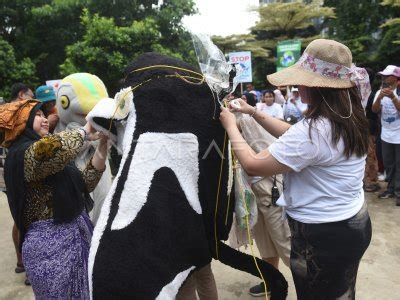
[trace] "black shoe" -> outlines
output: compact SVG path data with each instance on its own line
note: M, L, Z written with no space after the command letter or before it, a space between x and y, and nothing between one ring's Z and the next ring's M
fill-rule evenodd
M386 191L383 192L378 195L378 198L383 199L393 198L395 195L393 193L386 190Z
M400 206L400 197L396 197L396 206Z
M364 186L364 191L367 192L375 192L379 190L380 188L379 184L372 184Z
M26 276L24 283L26 286L31 286L31 284L28 278Z
M17 267L15 269L15 273L17 273L17 274L25 272L25 270L24 266L17 263Z
M266 290L265 292L265 287L263 282L262 282L258 285L254 286L249 289L249 294L255 297L258 297L265 296ZM270 291L269 293L267 288L268 297L270 295Z

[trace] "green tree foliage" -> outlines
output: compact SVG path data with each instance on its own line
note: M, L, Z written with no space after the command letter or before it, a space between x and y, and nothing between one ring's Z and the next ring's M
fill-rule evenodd
M9 98L9 89L12 84L16 82L24 82L32 86L37 84L37 79L35 75L35 66L32 61L28 58L24 58L23 60L19 61L16 59L13 47L6 41L0 37L0 96L5 98L5 99Z
M353 54L353 60L358 64L370 67L376 71L388 64L395 64L399 62L400 53L400 49L393 44L398 38L400 28L397 24L386 23L387 21L400 16L400 7L390 6L399 0L391 0L383 1L381 6L380 1L360 0L345 0L341 1L329 0L325 0L324 5L335 7L336 19L331 20L328 24L329 28L329 36L346 44L351 50ZM381 26L384 24L388 26Z
M314 0L308 3L301 1L290 3L276 3L261 6L255 10L259 13L260 20L255 26L251 28L252 32L260 42L260 45L271 53L270 57L266 60L262 60L258 59L255 64L256 83L266 83L265 75L275 71L276 55L276 48L279 41L291 39L296 39L301 40L303 48L312 40L321 37L321 32L324 27L325 21L335 17L333 9L329 7L325 7L321 6L321 1Z
M98 62L94 61L94 55L88 55L92 51L98 55L98 48L108 52L96 57L100 61L109 63L113 71L118 71L113 78L120 78L121 64L126 63L143 51L152 50L175 55L179 54L187 60L195 61L195 56L188 33L183 30L181 23L183 16L191 14L195 12L193 0L166 0L162 1L154 0L18 0L12 1L0 0L0 37L13 46L15 59L22 62L24 58L30 58L35 65L36 75L42 83L46 80L59 78L67 72L75 70L92 72L101 78L105 76L107 82L111 78L109 66L103 66ZM96 30L104 34L94 37ZM89 19L95 21L93 25L86 23ZM135 52L142 45L141 52ZM109 40L116 37L115 41ZM122 45L125 41L129 44ZM113 88L117 83L113 82Z
M321 6L321 1L313 1L310 3L297 2L289 3L277 3L261 6L255 10L260 14L260 20L252 29L253 31L260 32L264 32L268 35L276 37L282 37L286 39L291 39L305 36L305 37L317 34L318 25L322 20L335 17L334 16L333 8Z
M220 48L223 53L227 53L235 51L251 51L253 57L257 57L264 58L269 56L269 52L265 49L260 46L260 42L256 40L255 36L250 34L244 34L240 35L233 35L226 37L216 36L212 37L213 42Z
M388 20L383 24L382 23L381 28L386 28L386 26L391 33L390 35L395 35L394 40L391 41L395 44L400 44L400 17L398 13L397 16L398 17L394 17ZM400 0L383 0L381 4L381 5L385 6L389 6L392 7L398 11L400 7Z
M87 11L82 18L82 22L84 26L84 35L81 41L67 47L67 57L64 64L61 65L61 70L63 75L78 72L88 72L98 74L112 92L115 92L118 86L118 80L122 77L122 73L125 66L136 57L144 52L155 51L170 55L176 54L161 45L161 36L154 18L147 18L141 21L135 21L129 26L117 26L113 19L98 16L98 15L91 16Z
M320 33L326 19L334 18L334 13L332 8L321 6L321 1L313 1L306 3L300 1L291 3L275 3L261 6L254 9L259 14L260 18L259 22L251 28L251 34L247 35L234 35L226 38L216 37L213 38L214 42L226 51L240 51L245 50L252 51L253 57L252 63L253 67L253 80L256 86L260 88L265 86L266 82L265 75L275 71L276 47L279 41L290 39L300 39L304 47L312 40L320 36Z

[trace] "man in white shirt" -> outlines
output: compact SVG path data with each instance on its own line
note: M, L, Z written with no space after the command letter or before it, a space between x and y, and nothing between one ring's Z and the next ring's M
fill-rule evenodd
M380 194L379 198L384 199L396 197L396 205L400 207L400 107L399 92L397 88L398 82L400 79L400 68L393 65L389 65L382 71L378 73L383 76L381 89L377 91L372 108L373 112L381 114L381 119L382 129L381 133L383 160L387 176L388 184L387 190Z
M303 103L301 100L298 89L299 88L293 87L291 91L291 95L289 98L283 105L284 120L288 122L288 119L293 119L293 117L298 121L302 119L304 114L308 107L307 104Z

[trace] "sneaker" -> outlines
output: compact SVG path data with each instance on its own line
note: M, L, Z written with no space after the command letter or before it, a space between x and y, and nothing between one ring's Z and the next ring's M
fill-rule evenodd
M394 196L394 194L393 193L386 190L386 191L383 192L378 195L378 198L383 199L393 198Z
M263 282L262 282L258 285L254 286L249 289L249 294L255 297L258 297L265 296L265 287ZM269 297L270 295L270 293L267 288L267 293Z
M378 180L382 182L384 182L386 178L385 174L383 173L379 173L378 176Z
M375 183L377 184L373 184L367 185L364 187L364 191L367 192L375 192L379 190L380 188L379 184Z

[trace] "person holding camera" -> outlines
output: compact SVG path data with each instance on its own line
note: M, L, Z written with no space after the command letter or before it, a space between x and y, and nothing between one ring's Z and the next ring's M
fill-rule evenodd
M271 134L278 138L271 146L257 153L248 145L237 128L235 116L228 108L221 107L220 119L228 134L235 154L244 170L251 176L271 176L284 173L284 190L277 203L285 208L291 232L291 247L290 264L298 299L326 299L355 298L355 287L359 263L371 241L372 227L364 197L363 182L366 155L368 151L368 124L361 101L368 98L371 90L366 70L353 66L351 50L344 45L333 40L317 39L310 43L296 64L266 77L274 86L297 85L302 98L309 106L304 119L295 124L291 125L262 113L238 99L240 105L231 106L231 110L248 114Z
M384 199L396 197L396 205L400 207L400 121L400 92L397 88L398 82L400 79L400 68L393 65L389 65L382 71L377 74L382 75L382 88L376 93L372 109L373 112L381 114L381 126L382 124L381 134L383 161L386 173L386 179L388 182L387 190L381 193L378 197Z

